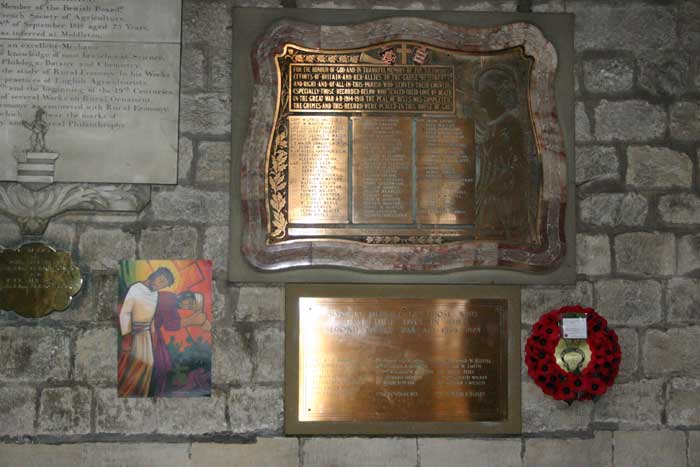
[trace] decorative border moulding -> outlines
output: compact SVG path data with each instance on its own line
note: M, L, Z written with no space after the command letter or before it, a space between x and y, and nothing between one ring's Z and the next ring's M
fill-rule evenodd
M327 281L361 282L504 283L560 283L574 281L575 275L573 164L573 15L500 14L448 12L406 12L372 11L234 9L233 104L232 129L233 144L231 240L229 278L234 281L284 282ZM542 168L540 209L540 246L511 245L498 240L469 240L449 243L381 244L340 239L294 239L290 241L271 241L269 229L271 225L267 157L276 126L278 91L276 60L289 44L309 49L334 50L358 49L369 45L398 40L420 42L439 48L469 53L487 53L520 47L525 55L533 58L529 95L534 132Z

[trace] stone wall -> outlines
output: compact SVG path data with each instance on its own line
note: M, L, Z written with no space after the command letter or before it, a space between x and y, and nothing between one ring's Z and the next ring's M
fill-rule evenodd
M226 283L231 100L230 11L233 6L442 9L516 11L515 0L415 1L292 0L252 2L185 0L179 186L154 186L151 204L140 214L68 214L52 222L42 240L73 252L83 269L87 284L69 311L32 322L9 312L0 312L0 460L2 465L196 465L279 466L380 465L384 466L487 465L512 466L700 466L700 246L700 208L698 160L700 152L700 4L696 1L591 1L557 0L532 2L535 11L565 11L576 13L576 152L578 282L570 287L537 286L523 290L522 337L541 312L572 302L596 307L618 331L623 349L623 365L617 385L597 403L566 405L544 397L523 371L523 436L500 438L283 438L283 288ZM120 400L115 395L117 263L118 258L203 257L215 259L215 316L214 393L211 399ZM0 220L0 244L11 248L27 240L8 219Z

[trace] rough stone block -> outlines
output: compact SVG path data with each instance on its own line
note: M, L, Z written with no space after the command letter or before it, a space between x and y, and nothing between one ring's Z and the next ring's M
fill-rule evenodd
M614 49L629 50L634 52L646 49L659 49L675 42L676 35L676 23L673 10L669 8L646 6L635 4L630 7L621 3L619 7L603 6L586 2L575 2L570 5L576 15L575 38L575 46L578 51L589 49Z
M253 361L254 361L254 373L253 380L256 382L280 382L284 380L284 363L285 359L284 348L284 332L276 327L259 328L254 334L255 350Z
M661 425L662 421L661 417L664 403L663 385L664 381L660 379L635 381L624 383L615 383L601 398L596 404L594 415L594 422L617 423L620 429L641 428L648 429L656 428Z
M670 123L671 137L678 140L689 141L698 140L700 132L700 105L694 102L676 102L671 107Z
M229 300L230 293L226 280L219 280L221 281L213 280L213 319L215 323L215 326L223 325L227 325L231 323L230 317L231 317L233 313L230 309Z
M161 444L153 443L87 443L82 445L82 460L81 467L111 467L118 466L141 467L193 467L197 464L192 463L189 457L189 445L184 443L165 443Z
M598 141L646 141L655 140L663 137L666 127L667 114L663 107L642 100L614 101L602 100L595 110L595 136Z
M693 167L692 162L686 154L669 149L647 146L630 146L627 151L628 163L626 177L626 183L641 190L680 188L690 188L692 183L692 175Z
M231 44L232 40L231 29L231 11L230 2L224 1L210 1L205 5L195 2L183 2L183 25L182 38L184 44L203 42L207 42L211 45L218 46L222 44Z
M122 433L126 434L147 433L153 433L156 429L156 411L155 400L151 398L126 398L118 397L116 388L99 388L95 390L96 402L95 417L97 433Z
M664 375L676 373L695 374L700 374L700 361L697 357L697 347L700 340L700 327L692 326L687 328L671 328L666 331L651 329L647 331L644 339L642 364L647 375Z
M579 204L580 216L582 221L588 224L597 226L614 227L623 226L627 227L644 225L648 212L648 200L643 196L636 193L605 193L593 195L583 199Z
M213 224L224 224L228 222L228 192L203 191L184 187L176 187L171 189L162 189L152 194L151 209L156 219L166 221L180 221Z
M588 92L595 93L610 94L623 93L631 90L634 83L634 63L632 59L624 56L609 58L604 58L588 60L583 63L583 78L584 84Z
M640 73L638 81L641 88L657 96L677 96L682 94L688 89L690 81L690 56L686 53L673 48L672 50L660 50L642 54L639 58L640 64Z
M214 389L210 398L156 398L156 408L157 432L163 434L182 434L193 435L222 432L228 430L225 415L226 395Z
M582 403L570 406L561 401L556 401L549 396L545 395L539 387L530 380L522 383L522 410L523 424L522 428L524 433L534 433L564 431L587 431L592 420L593 405Z
M211 52L210 63L210 89L215 91L230 92L232 83L231 79L232 75L232 51L227 48L221 48L217 47Z
M592 140L592 134L590 121L586 113L585 104L580 102L576 103L575 112L575 131L576 141L580 141L584 142Z
M495 439L491 440L481 439L446 439L427 438L418 440L418 449L420 453L421 465L426 466L449 466L472 467L494 466L503 467L521 467L521 441L517 439Z
M586 187L607 182L616 182L620 180L619 168L619 164L615 148L604 146L587 146L583 147L577 147L576 154L576 185Z
M73 467L86 465L82 463L81 445L76 444L52 445L32 444L0 444L0 457L5 465L13 467Z
M94 297L96 310L94 310L98 320L103 321L116 322L117 316L118 286L118 276L113 274L107 274L94 276L95 298Z
M641 432L615 432L615 465L621 467L658 466L671 467L686 467L686 445L685 434L680 431L645 431Z
M668 388L667 423L671 426L695 426L700 425L700 380L689 378L675 378L670 381Z
M196 181L202 184L228 184L230 172L231 144L227 142L203 142L199 144L199 158L197 162Z
M596 310L612 324L640 326L658 323L662 318L662 287L658 282L649 280L639 281L633 281L620 279L596 281L595 287L597 298Z
M299 441L295 438L266 438L258 437L256 442L252 444L217 444L193 443L191 450L191 458L194 465L213 467L230 467L234 458L236 467L299 467Z
M109 329L90 329L82 332L78 337L76 343L76 349L75 370L77 379L83 381L90 383L115 383L117 378L115 364L117 361L117 330L113 328Z
M662 196L659 201L658 210L660 218L667 224L676 224L680 225L693 224L700 224L700 198L696 195L688 193L678 193Z
M192 45L182 46L181 63L181 87L184 92L195 90L200 90L204 87L206 80L206 60L204 52L201 48Z
M524 467L612 467L612 434L608 432L596 432L593 439L558 439L536 438L525 440Z
M214 384L223 385L233 382L251 382L253 372L252 351L250 337L233 328L227 328L218 326L213 329L214 334L213 339L215 343L213 350L212 363L212 379Z
M615 331L618 337L618 341L621 348L622 355L619 373L618 377L615 381L620 382L629 380L634 375L638 369L639 341L637 330L626 328L616 328Z
M700 431L690 431L688 434L689 439L688 448L688 456L689 466L693 466L700 465Z
M206 228L203 251L204 257L213 261L212 266L215 271L226 271L228 262L228 250L229 230L228 226L215 226Z
M119 260L134 259L136 252L136 241L133 234L117 229L101 229L88 227L81 236L79 241L80 263L88 266L93 270L113 270L117 269Z
M235 314L236 320L243 321L280 321L284 320L284 314L285 300L284 289L280 287L249 287L245 286L240 288L238 304Z
M150 228L142 231L140 241L140 253L139 257L145 259L192 259L198 257L197 252L198 234L196 229L192 227L182 226L169 226L163 227Z
M75 226L51 221L46 230L42 236L41 240L47 242L54 248L58 250L71 251L76 237L76 230Z
M682 3L679 9L679 39L682 46L692 50L700 49L700 5L694 0L690 0Z
M70 359L69 338L62 330L40 327L15 327L0 329L0 378L15 381L30 381L37 382L49 380L64 380L68 378L70 367Z
M223 93L202 93L193 95L182 94L180 105L181 109L180 128L181 133L209 136L222 136L230 133L231 115L231 99L229 94Z
M541 315L551 310L559 308L563 306L579 304L583 306L591 306L593 302L592 289L591 283L587 282L577 282L575 286L543 287L527 287L522 289L521 296L521 318L523 323L528 324L533 324L539 319Z
M2 216L0 219L0 249L9 248L14 248L20 244L22 240L22 235L18 225L14 221Z
M306 441L302 447L302 466L307 467L326 467L330 466L339 467L374 466L393 467L415 467L417 463L417 446L415 440L398 438L376 438L372 439L362 438L313 438Z
M36 393L35 389L28 387L2 387L0 390L0 436L21 436L34 434L35 404ZM3 449L0 446L0 454Z
M700 324L700 280L696 279L677 278L673 278L668 281L666 294L668 321L672 323L691 323Z
M577 259L577 273L592 276L609 274L611 271L611 260L610 241L607 235L594 235L578 234L576 237Z
M193 148L193 142L188 138L182 136L179 140L178 161L178 179L180 183L188 179L192 168L192 162L194 157Z
M678 243L678 274L685 274L694 272L700 269L700 235L688 235L681 238Z
M649 232L634 232L616 236L614 242L617 272L646 276L655 275L671 275L675 273L676 266L675 255L675 236L669 233Z
M236 433L262 432L281 432L284 421L284 394L281 388L261 387L248 387L239 389L232 389L229 396L229 412L232 431Z
M39 424L39 433L44 434L62 435L85 434L90 433L91 393L89 389L81 387L57 387L43 389L40 399Z

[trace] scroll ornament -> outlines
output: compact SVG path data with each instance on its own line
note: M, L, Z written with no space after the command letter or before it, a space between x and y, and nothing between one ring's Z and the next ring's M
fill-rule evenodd
M585 308L577 305L563 307L544 314L534 325L526 342L525 357L529 375L543 392L557 400L562 400L571 405L574 401L597 400L612 386L618 374L621 360L621 351L615 331L609 328L607 321L591 308ZM563 317L580 317L586 319L587 339L563 339L561 329Z

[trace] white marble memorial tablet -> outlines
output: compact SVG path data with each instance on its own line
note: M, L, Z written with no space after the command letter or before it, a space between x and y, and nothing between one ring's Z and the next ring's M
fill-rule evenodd
M0 180L30 182L177 183L177 168L181 19L181 0L5 0L0 3Z

